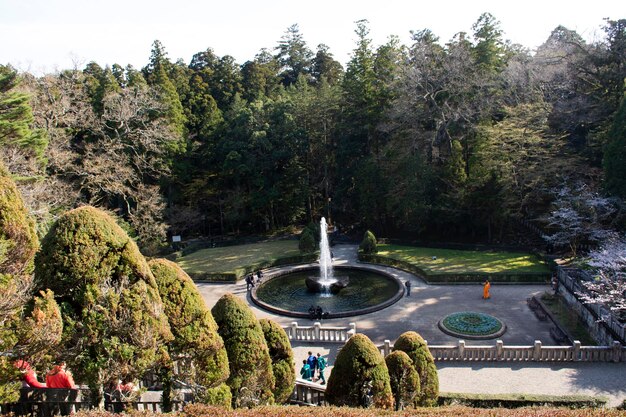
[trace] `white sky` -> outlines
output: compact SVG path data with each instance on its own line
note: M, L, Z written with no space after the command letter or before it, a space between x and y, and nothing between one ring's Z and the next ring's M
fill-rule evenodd
M37 74L75 67L81 68L92 60L103 66L115 63L141 68L147 64L153 40L158 39L162 42L171 60L182 58L187 64L195 53L212 48L218 56L231 55L241 64L252 59L263 48L273 49L289 27L296 22L309 48L314 51L319 43L326 43L337 60L345 65L355 45L355 20L368 19L371 36L375 47L384 43L390 35L398 35L402 43L410 44L410 30L431 29L444 43L459 31L471 32L471 26L483 12L491 12L499 21L507 39L532 49L544 42L558 24L577 31L588 40L601 37L602 18L626 19L626 3L622 0L554 0L447 0L332 0L296 1L248 0L0 0L0 64L11 64L21 70Z

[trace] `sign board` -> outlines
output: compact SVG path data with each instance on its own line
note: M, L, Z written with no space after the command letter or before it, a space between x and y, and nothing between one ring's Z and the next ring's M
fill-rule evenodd
M172 236L172 242L181 242L181 236L179 235L174 235L176 236Z

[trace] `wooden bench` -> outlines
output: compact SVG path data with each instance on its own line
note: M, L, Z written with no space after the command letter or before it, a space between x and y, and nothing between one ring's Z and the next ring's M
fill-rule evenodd
M540 308L540 306L538 302L535 298L536 297L531 297L526 299L527 303L530 309L534 311Z
M537 318L541 321L545 321L549 318L546 312L540 302L534 297L529 297L531 298L527 298L527 303L529 307L535 314Z

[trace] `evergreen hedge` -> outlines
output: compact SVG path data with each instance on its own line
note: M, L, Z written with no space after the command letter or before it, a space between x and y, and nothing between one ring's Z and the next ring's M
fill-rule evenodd
M185 359L186 368L178 378L188 379L209 389L216 388L226 380L229 374L228 359L222 338L218 333L217 325L191 278L176 263L163 259L154 259L148 263L155 277L163 304L164 312L167 317L174 339L168 343L168 351L170 360ZM217 400L221 401L228 396L222 390L229 387L223 387L207 397L207 401ZM228 403L214 404L230 406L230 397ZM166 384L171 381L162 381Z
M368 337L362 334L356 334L350 338L338 353L332 371L328 380L325 397L329 404L339 406L362 407L367 405L364 396L369 391L368 384L371 384L372 406L379 408L392 409L394 401L391 390L388 370L383 357L377 348Z
M90 387L94 404L101 404L103 385L113 379L125 376L138 377L156 362L160 344L172 338L167 319L162 313L162 304L154 277L147 263L134 242L108 214L92 207L85 206L65 213L54 223L42 241L42 247L35 259L35 281L38 289L51 288L61 308L64 326L61 355L65 355L68 365L74 370L76 382L86 382Z
M309 227L303 229L300 237L298 245L300 252L303 254L314 252L316 249L316 243L314 233Z
M212 313L218 326L218 331L224 342L228 356L230 375L226 383L231 388L232 396L232 407L239 408L272 403L275 383L269 352L261 326L246 303L233 294L225 294L218 301L212 309Z
M413 362L405 352L399 350L391 353L384 358L388 369L390 380L391 389L395 400L396 410L400 410L406 407L414 405L414 398L420 394L420 379L419 375L413 366Z
M276 383L275 388L273 392L276 404L286 403L293 391L296 379L294 357L290 342L287 334L283 328L275 322L269 319L259 319L267 343L272 364L272 368Z
M365 254L373 254L378 251L377 246L377 241L375 235L371 231L367 230L364 234L363 239L359 247L359 251Z
M436 405L439 392L439 384L437 370L432 356L424 339L418 333L411 331L403 333L396 341L393 350L396 351L402 351L406 353L412 361L415 369L419 375L421 387L420 394L415 397L414 402L414 406L432 406Z

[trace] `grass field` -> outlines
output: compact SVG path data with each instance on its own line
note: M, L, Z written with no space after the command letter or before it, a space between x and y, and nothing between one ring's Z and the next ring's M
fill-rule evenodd
M282 240L276 241L234 246L202 249L180 258L175 261L190 275L209 273L218 273L233 272L237 269L247 266L252 265L268 260L273 260L282 257L286 257L298 255L299 253L297 240Z
M419 267L429 275L467 273L550 273L549 269L541 259L534 255L526 253L507 252L456 250L403 246L387 244L380 244L378 248L378 255L384 256L410 263Z

